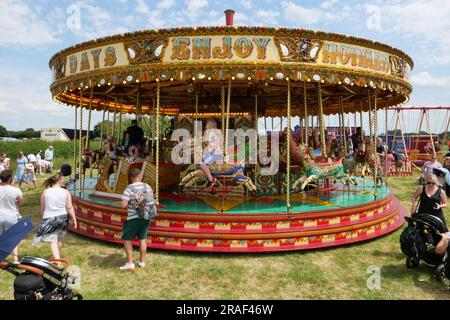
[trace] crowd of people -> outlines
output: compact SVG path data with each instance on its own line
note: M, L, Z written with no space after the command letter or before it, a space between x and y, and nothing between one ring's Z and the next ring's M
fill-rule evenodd
M36 174L52 173L53 168L54 152L53 146L49 146L44 153L40 150L35 154L26 155L21 151L17 154L15 174L11 167L11 159L5 154L0 154L0 236L22 218L20 212L25 200L22 190L22 185L31 183L36 186ZM127 209L128 216L123 228L122 236L127 262L119 270L133 270L137 266L141 268L145 268L146 240L150 221L157 215L156 206L152 188L148 184L142 183L142 174L140 169L133 169L130 173L131 184L125 189L122 199L122 207ZM78 226L70 192L67 190L65 178L60 170L55 174L50 175L43 183L44 189L40 197L40 215L41 219L32 241L33 245L48 243L53 259L60 259L63 239L66 234L70 223L75 230ZM144 131L138 126L137 121L133 121L132 125L127 129L123 139L126 158L129 162L143 161L142 156L144 144ZM102 150L114 163L117 168L119 148L112 135L107 137ZM140 258L135 265L132 255L132 241L136 237L140 242ZM13 262L19 262L19 245L11 253Z
M28 188L30 183L36 188L37 173L42 176L46 173L52 173L53 168L54 150L52 146L50 146L45 150L44 159L42 150L38 150L36 154L31 153L27 155L22 151L19 151L15 160L16 166L16 170L13 180L21 189L23 184ZM0 155L0 173L5 170L11 169L11 160L5 152Z

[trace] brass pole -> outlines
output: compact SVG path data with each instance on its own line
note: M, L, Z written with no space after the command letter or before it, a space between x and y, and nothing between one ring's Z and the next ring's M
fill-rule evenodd
M286 149L287 147L286 155L287 159L286 178L286 202L287 212L290 212L291 208L290 197L290 186L291 188L290 180L291 164L290 149L291 127L291 83L288 79L287 90L287 134L286 138L287 140L287 144Z

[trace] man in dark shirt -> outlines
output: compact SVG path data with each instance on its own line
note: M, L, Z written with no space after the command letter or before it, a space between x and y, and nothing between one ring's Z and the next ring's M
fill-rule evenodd
M359 127L356 129L356 133L354 133L351 137L353 148L354 153L357 153L358 150L360 145L362 144L362 129L363 128Z
M127 128L128 143L128 147L133 146L135 146L140 149L141 147L141 143L144 137L144 131L138 125L137 120L133 120L131 126Z

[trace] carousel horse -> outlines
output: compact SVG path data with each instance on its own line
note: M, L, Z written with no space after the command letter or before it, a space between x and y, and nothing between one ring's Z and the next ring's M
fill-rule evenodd
M358 150L357 151L354 156L355 161L357 169L360 168L360 173L363 178L366 174L370 175L371 173L370 167L373 167L374 161L375 161L374 156L372 150L373 142L371 138L370 137L366 137L363 144L359 146Z
M301 167L303 174L292 186L293 191L301 184L301 190L304 190L308 184L315 182L320 179L331 178L341 180L345 184L356 184L356 182L351 178L349 174L344 172L346 167L343 163L342 159L338 162L330 162L322 164L316 163L309 154L307 157L306 146L302 145L297 145L291 134L290 145L290 149L292 157Z
M99 176L98 181L95 187L95 190L103 192L112 192L112 190L109 185L109 181L110 171L113 165L113 161L106 155L98 164L99 172Z
M240 165L232 164L226 164L214 163L209 165L210 169L212 175L218 179L219 181L223 179L231 180L239 185L243 185L248 191L256 191L256 187L250 178L244 174L245 167ZM181 181L180 186L188 187L193 185L207 178L202 170L196 170L187 174ZM192 165L186 170L192 169Z
M297 185L301 185L301 190L305 190L306 186L317 181L321 179L335 179L339 180L344 184L356 184L356 181L350 177L349 173L345 173L345 166L343 163L342 158L339 162L335 163L317 164L319 163L310 162L304 166L303 170L305 174L292 185L292 189L296 189Z

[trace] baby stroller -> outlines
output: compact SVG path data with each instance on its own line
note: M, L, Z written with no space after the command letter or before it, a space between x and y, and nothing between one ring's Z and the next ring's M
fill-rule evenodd
M406 261L406 266L409 268L414 268L418 267L421 261L428 266L435 267L439 266L443 260L443 256L439 255L435 253L435 248L441 239L440 234L445 232L445 225L438 217L428 214L419 214L413 217L404 217L408 223L408 225L402 233L400 237L400 241L401 251L407 256Z
M0 268L9 272L15 276L14 285L14 300L71 300L76 299L81 300L82 296L74 291L73 286L77 283L78 277L70 272L65 267L57 265L62 263L68 265L67 261L61 260L47 260L40 258L28 256L23 257L19 263L12 263L3 261L17 244L34 228L30 218L19 222L10 228L0 236Z

